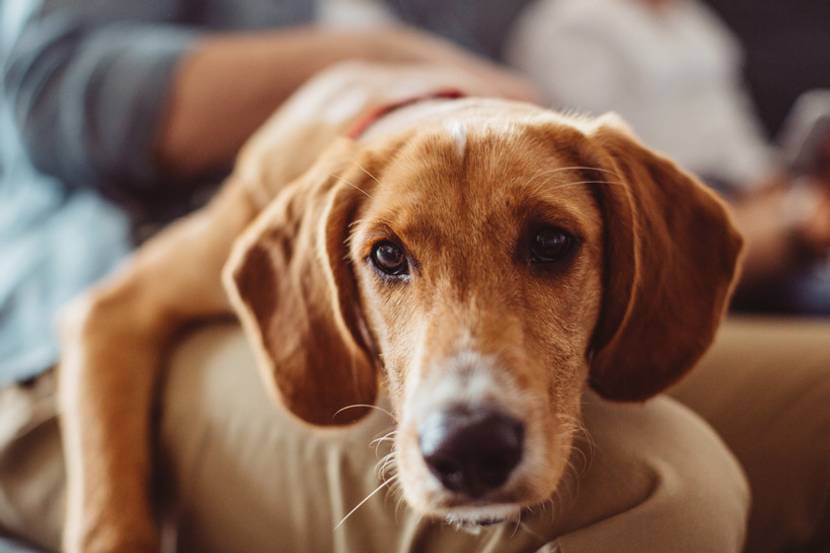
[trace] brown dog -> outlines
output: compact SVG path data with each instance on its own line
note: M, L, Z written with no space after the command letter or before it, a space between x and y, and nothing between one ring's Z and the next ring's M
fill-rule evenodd
M710 343L728 300L742 243L722 203L694 179L638 143L613 115L595 119L567 117L526 104L482 98L450 99L434 92L461 84L471 93L487 95L488 89L436 71L385 68L351 64L326 71L298 91L249 142L224 190L207 208L183 220L140 249L127 266L70 308L61 328L64 350L60 379L69 482L65 547L70 551L153 551L159 548L149 502L149 410L163 350L182 323L235 310L256 349L264 379L276 398L297 417L314 425L348 424L358 419L374 401L382 381L398 421L394 456L405 499L417 511L469 524L516 518L523 508L545 501L554 493L568 461L586 384L613 400L643 400L661 391L691 368Z

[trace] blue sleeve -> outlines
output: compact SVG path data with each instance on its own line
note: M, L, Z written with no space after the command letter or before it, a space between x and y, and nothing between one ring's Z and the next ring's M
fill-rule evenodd
M196 31L181 24L183 0L44 0L26 18L10 48L3 72L3 84L29 157L38 169L68 184L80 186L148 188L162 179L161 170L153 156L153 144L177 61L197 36Z

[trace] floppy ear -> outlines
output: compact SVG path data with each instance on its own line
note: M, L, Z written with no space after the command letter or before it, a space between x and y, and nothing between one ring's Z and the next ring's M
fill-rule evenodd
M614 116L603 116L591 135L606 168L612 172L601 176L607 183L598 191L605 224L605 263L603 308L594 336L590 375L590 385L604 397L616 400L642 400L656 394L676 381L693 367L709 346L727 306L737 273L742 241L723 202L712 192L669 160L652 152L637 142Z
M247 333L254 345L266 380L287 408L300 419L316 425L348 424L366 413L366 408L339 410L354 404L374 404L377 392L377 377L374 358L370 354L356 296L356 284L347 256L348 228L365 190L373 183L363 179L364 173L346 174L360 152L357 143L344 140L323 154L316 165L280 193L237 241L224 273L225 286Z

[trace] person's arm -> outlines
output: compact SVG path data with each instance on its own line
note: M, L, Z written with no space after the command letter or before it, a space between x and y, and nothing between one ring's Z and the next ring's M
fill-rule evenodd
M523 99L533 99L533 91L525 82L493 64L466 53L442 40L403 28L374 29L366 31L343 31L309 27L265 32L206 36L181 60L156 143L158 160L170 171L180 175L194 175L218 168L229 163L247 137L301 84L320 69L336 62L351 59L384 62L429 62L456 66L493 84L507 96Z
M242 141L307 77L328 64L351 58L396 62L426 61L461 66L503 86L506 95L528 97L531 89L511 74L442 41L402 28L353 32L317 29L299 29L237 34L203 33L181 24L182 0L155 0L151 2L115 2L111 0L52 0L34 12L13 42L3 73L3 85L34 167L69 184L104 188L139 189L174 182L178 176L194 176L229 165Z
M150 155L156 122L167 91L166 86L179 58L199 35L193 30L176 24L176 17L180 12L179 0L155 0L151 2L114 2L110 0L53 0L49 2L13 2L3 6L4 10L31 12L17 17L12 28L4 27L6 49L3 67L3 89L31 161L37 169L70 185L101 187L143 187L159 178Z

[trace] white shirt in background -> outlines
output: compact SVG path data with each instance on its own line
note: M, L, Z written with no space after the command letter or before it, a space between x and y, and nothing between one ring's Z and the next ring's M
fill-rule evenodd
M514 25L506 50L507 62L525 72L541 87L546 99L555 108L597 114L612 110L622 115L645 143L667 154L689 170L728 181L737 186L750 186L758 182L769 172L774 159L741 85L741 50L731 34L707 8L692 0L668 2L656 11L640 0L538 0L527 7Z

